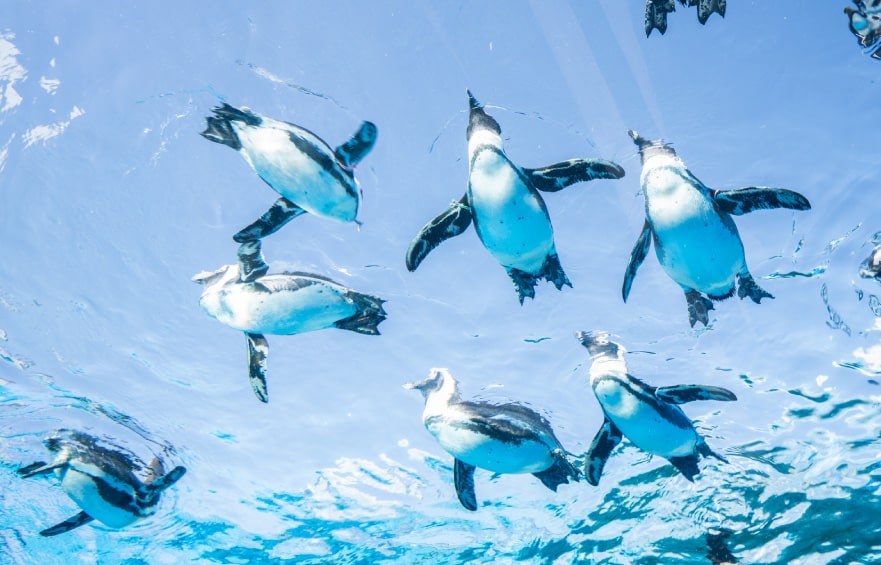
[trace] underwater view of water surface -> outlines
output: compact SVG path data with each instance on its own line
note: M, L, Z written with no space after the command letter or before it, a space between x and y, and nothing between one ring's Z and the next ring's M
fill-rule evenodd
M881 241L881 63L871 55L878 31L876 2L606 0L390 2L9 3L0 27L0 564L343 563L875 563L881 560L881 287L872 251Z

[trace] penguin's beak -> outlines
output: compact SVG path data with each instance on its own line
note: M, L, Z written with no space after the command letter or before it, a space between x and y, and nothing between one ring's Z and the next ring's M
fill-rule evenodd
M593 356L609 349L611 343L611 337L609 333L605 331L596 330L594 331L579 331L575 332L575 336L590 353Z
M628 130L627 133L631 138L635 144L640 145L642 145L645 141L644 139L639 136L638 132L637 132L633 130Z
M207 271L201 272L195 275L191 280L196 283L201 284L208 284L217 277L224 274L228 270L229 266L227 265L213 272Z
M475 98L469 89L466 89L466 92L469 98L469 106L470 110L478 110L482 108L482 106L479 101Z

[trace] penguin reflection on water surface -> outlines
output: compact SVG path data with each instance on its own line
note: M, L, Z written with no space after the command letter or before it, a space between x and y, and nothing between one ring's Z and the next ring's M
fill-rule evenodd
M881 283L881 244L875 246L869 255L861 264L859 270L859 274L862 278L873 279L877 280Z
M504 474L532 473L549 489L556 491L559 485L569 483L569 479L579 480L580 473L570 461L547 420L530 408L514 403L497 404L483 401L464 401L460 399L457 382L446 369L432 369L428 380L405 385L405 388L420 390L425 399L423 423L444 450L454 457L454 483L460 503L468 510L477 511L477 502L474 487L474 472L477 467Z
M208 315L233 328L244 332L248 342L249 376L253 391L260 401L268 402L266 379L266 362L268 354L268 343L263 334L290 335L328 328L337 328L370 335L379 335L378 325L387 317L383 307L384 300L349 289L328 278L313 274L298 272L267 273L269 268L262 256L260 240L241 244L238 253L238 265L226 265L214 272L202 272L192 279L204 286L199 305Z
M240 243L257 240L273 233L299 214L307 213L344 222L356 221L362 193L354 176L354 166L373 148L377 135L377 127L370 122L363 122L358 131L345 143L333 149L319 137L305 128L258 114L246 108L238 109L225 103L213 110L214 116L206 118L208 128L200 134L209 140L226 145L238 151L259 176L281 196L263 216L236 234L233 239Z
M645 202L646 220L627 267L622 290L623 300L627 301L636 272L647 255L650 245L654 240L656 255L663 269L684 291L688 307L690 325L700 322L706 326L709 321L708 311L714 309L712 302L731 297L737 289L739 298L749 297L756 303L772 296L757 285L747 268L742 242L731 215L740 215L761 209L786 208L797 210L810 210L810 204L804 196L790 190L764 187L751 187L732 190L714 190L707 187L692 174L670 146L659 141L650 141L629 130L630 136L639 149L643 166L640 183Z
M605 419L586 456L585 470L586 480L593 485L598 485L604 467L611 453L624 436L642 450L666 458L691 482L699 472L698 463L699 456L711 456L727 463L724 458L711 450L678 405L699 400L735 401L737 397L730 391L721 387L697 385L680 385L664 387L652 387L628 374L624 358L625 349L611 340L607 332L576 332L575 336L590 353L592 360L590 371L590 384L602 408Z
M469 174L467 190L464 196L447 210L427 223L412 241L406 255L406 265L409 271L415 271L428 254L442 242L462 233L473 223L483 245L506 270L513 282L521 304L526 297L535 298L534 286L540 278L552 282L559 291L563 285L572 286L561 265L555 247L552 225L544 202L539 192L556 192L576 183L596 179L616 179L624 176L624 170L617 164L601 159L574 159L535 169L520 168L505 155L499 124L468 91L470 110L467 132L469 163Z
M54 526L39 532L43 536L56 536L96 520L111 528L121 528L155 513L162 492L180 479L187 471L179 465L166 474L160 459L154 459L147 471L150 475L149 480L141 480L136 474L142 467L134 456L123 451L102 446L95 437L78 431L61 430L45 440L45 445L55 458L51 463L37 462L18 470L19 475L24 478L54 472L61 482L61 488L82 509L80 513Z

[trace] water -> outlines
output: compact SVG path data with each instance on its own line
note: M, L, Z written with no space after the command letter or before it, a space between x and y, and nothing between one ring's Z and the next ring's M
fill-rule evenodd
M691 7L671 14L666 35L644 38L642 1L579 3L271 3L251 6L153 3L148 6L17 5L5 11L0 44L0 451L0 563L16 563L165 563L404 562L708 563L711 543L725 545L741 563L869 563L881 560L879 515L881 356L878 283L856 276L877 232L878 62L863 54L848 30L843 2L729 3L727 16L699 25ZM379 126L379 142L357 169L364 195L359 227L304 215L264 241L272 270L292 268L321 274L388 300L380 338L335 331L270 337L270 404L257 403L247 384L244 337L202 314L192 275L234 261L233 233L264 212L275 197L238 156L199 137L206 114L222 100L303 125L336 145L367 118ZM400 385L427 377L430 367L447 367L461 381L464 397L524 400L548 417L568 451L584 453L603 419L587 382L589 362L573 331L608 329L628 348L629 371L656 386L693 382L725 386L740 398L734 403L697 403L683 407L712 447L730 461L704 460L698 481L688 484L670 465L623 442L610 460L600 486L564 485L554 495L531 476L476 474L479 511L468 513L455 501L451 459L422 427L420 395ZM776 299L757 305L734 298L716 305L707 328L689 329L682 294L649 255L625 304L619 299L623 272L644 218L638 157L626 129L669 140L694 173L711 187L782 186L807 195L811 212L765 211L736 218L752 274ZM627 170L621 181L595 181L546 196L562 264L575 287L561 291L540 282L535 300L520 306L505 274L470 231L436 249L415 274L406 272L402 256L415 232L465 190L467 86L502 125L507 154L520 166L536 167L576 156L612 159ZM94 524L53 539L36 534L78 511L52 479L19 479L14 470L48 455L40 439L61 426L108 437L148 461L153 455L189 470L163 497L158 514L120 532Z

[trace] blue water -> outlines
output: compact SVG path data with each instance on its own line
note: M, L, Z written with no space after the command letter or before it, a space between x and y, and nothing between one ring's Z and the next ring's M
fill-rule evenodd
M729 2L726 18L714 15L701 27L691 7L671 13L667 34L644 37L642 0L581 2L148 3L143 6L19 3L5 7L0 33L0 563L508 563L709 563L707 536L727 532L726 546L740 563L869 563L881 561L881 392L881 287L856 271L879 238L880 63L865 54L847 28L846 1ZM211 108L224 101L307 127L336 146L368 118L379 126L378 144L357 168L364 195L359 227L303 215L263 243L271 268L315 272L388 300L381 338L336 331L270 337L270 404L256 402L247 382L244 337L201 313L193 275L235 261L232 234L264 212L276 197L233 151L199 137ZM524 401L547 417L569 452L584 453L603 419L588 382L589 362L573 331L610 330L627 347L629 372L657 386L694 382L723 386L737 393L737 403L694 403L683 408L713 448L730 461L705 460L695 484L624 440L611 458L599 487L573 483L552 494L531 476L476 473L478 512L461 508L452 486L452 461L421 425L422 398L400 385L427 377L430 367L447 367L461 381L463 396ZM734 298L716 305L707 328L689 329L683 295L649 254L624 305L620 293L624 269L644 219L639 157L626 129L670 141L693 172L710 187L779 186L802 192L814 206L810 212L770 211L736 217L752 274L776 298L757 305ZM468 87L500 122L509 158L531 168L574 157L609 158L626 168L623 180L587 182L546 196L562 264L575 287L558 291L543 282L521 308L506 274L470 231L438 247L414 274L404 269L404 251L417 230L465 191ZM41 439L59 427L105 436L147 461L154 455L189 472L163 495L158 514L119 532L95 523L51 539L37 533L79 511L53 478L21 480L14 470L48 456Z

